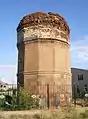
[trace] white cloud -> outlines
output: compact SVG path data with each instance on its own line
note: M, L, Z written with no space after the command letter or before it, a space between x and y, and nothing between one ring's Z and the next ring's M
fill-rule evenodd
M0 65L0 68L16 68L16 65Z
M83 37L85 38L75 41L77 40L71 42L71 62L73 66L78 65L80 64L80 68L82 64L83 67L83 63L85 66L85 63L88 63L88 36ZM84 66L84 68L85 68L85 67Z
M5 82L8 83L16 83L17 81L17 76L16 78L17 70L17 65L0 65L0 80Z

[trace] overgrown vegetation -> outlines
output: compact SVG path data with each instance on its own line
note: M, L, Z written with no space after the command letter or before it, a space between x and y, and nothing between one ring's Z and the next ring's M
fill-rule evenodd
M4 94L1 94L0 97L0 108L1 106L0 110L25 110L36 109L40 109L38 108L45 105L45 101L46 100L40 101L40 97L41 98L39 95L31 94L31 93L27 91L22 88L21 89L20 87L19 92L17 96L17 90L15 89L10 89L9 88L8 93ZM33 119L54 119L52 118L59 119L88 119L88 110L83 111L79 112L80 110L80 108L76 109L76 108L71 106L71 105L72 104L68 105L65 107L60 107L59 109L55 110L54 109L51 113L49 112L51 111L46 111L50 113L42 114L44 113L42 113L34 115ZM88 98L85 98L84 102L83 103L85 102L85 104L88 104ZM26 117L24 114L22 118L24 117L26 119L26 118L28 119L29 118L27 114ZM17 116L16 114L16 118L19 119L22 119L18 117L20 116L19 115ZM19 98L19 103L17 103L17 99ZM41 106L40 104L39 106L40 102L42 103ZM79 101L81 103L82 103L80 99ZM9 93L10 90L11 96ZM84 109L84 108L85 107L81 108ZM9 117L8 119L10 119Z
M11 93L10 94L8 93L3 94L3 92L0 96L0 109L5 110L26 110L34 108L38 108L39 106L39 97L38 97L35 95L33 95L22 88L20 87L19 93L17 96L17 90L15 89L11 89L7 91ZM19 98L19 103L18 101Z
M38 106L39 98L38 99L36 95L32 95L32 94L26 91L22 88L21 88L19 92L19 102L18 109L20 109L24 110L22 109L26 110L24 109L28 110L26 109L38 108L39 104Z
M67 107L62 107L56 110L53 109L52 111L48 110L44 111L39 111L41 112L37 114L37 113L33 115L29 115L29 113L27 114L26 112L26 116L24 113L20 114L20 115L15 113L14 115L9 115L9 117L7 118L8 117L3 117L6 115L2 115L1 114L0 119L6 119L4 118L10 119L13 117L13 118L20 119L29 119L29 118L33 119L31 118L36 119L88 119L88 110L84 108L76 108L71 106L71 104L69 105L65 106ZM27 110L31 109L35 108L33 109L38 109L39 107L39 96L31 94L32 93L28 92L22 88L20 88L19 93L19 105L17 105L17 97L16 93L12 93L14 94L10 97L12 98L8 97L10 95L4 95L8 98L7 99L2 96L2 98L0 100L0 104L1 110ZM8 101L8 103L6 106L5 102ZM88 101L87 99L86 101ZM7 100L8 99L10 100Z

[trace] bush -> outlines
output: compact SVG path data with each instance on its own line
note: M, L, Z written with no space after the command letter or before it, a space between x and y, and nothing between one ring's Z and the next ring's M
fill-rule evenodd
M13 110L26 110L34 108L37 108L38 106L38 101L39 103L38 97L37 99L35 95L35 98L27 91L22 88L20 88L19 93L18 97L19 95L19 101L18 105L16 105L17 101L16 99L18 99L13 95L12 99L13 97L13 102L11 108Z
M0 100L0 108L2 109L3 107L3 110L26 110L34 108L38 108L39 104L39 98L36 97L38 96L32 95L27 91L22 88L20 88L18 97L19 99L19 103L17 103L17 97L16 93L14 93L10 96L9 95L5 95L5 100ZM11 91L13 92L13 90ZM15 92L17 92L16 90Z
M34 99L31 94L25 90L21 88L19 94L19 105L21 109L26 109L37 108L38 104L38 101L35 95Z

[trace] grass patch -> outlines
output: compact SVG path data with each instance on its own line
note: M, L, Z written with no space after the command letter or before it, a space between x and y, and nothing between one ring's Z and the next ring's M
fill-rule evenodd
M67 107L65 108L59 108L61 109L50 111L52 110L36 110L30 111L32 110L28 111L8 111L10 112L4 111L0 112L0 119L88 119L88 108L77 108L69 107L69 108Z

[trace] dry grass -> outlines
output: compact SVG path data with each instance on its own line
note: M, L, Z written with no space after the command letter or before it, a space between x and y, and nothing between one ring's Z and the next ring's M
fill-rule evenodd
M74 108L76 109L69 107L71 108L62 108L58 110L52 110L54 111L48 110L38 110L24 111L1 111L0 114L0 119L88 119L88 110L87 112L88 108Z

